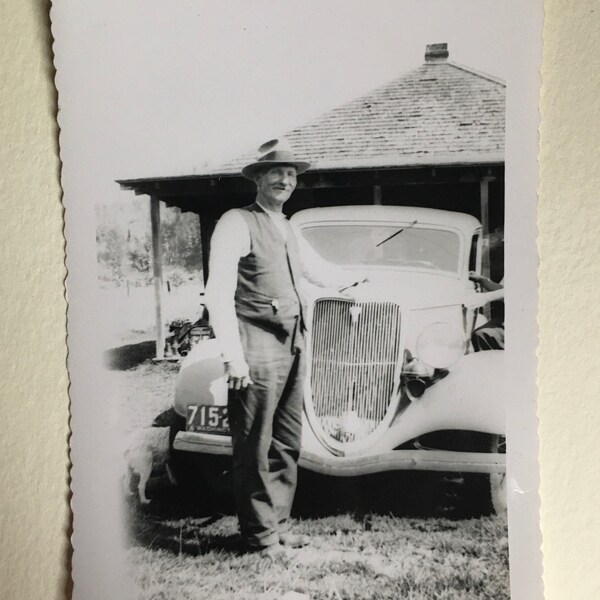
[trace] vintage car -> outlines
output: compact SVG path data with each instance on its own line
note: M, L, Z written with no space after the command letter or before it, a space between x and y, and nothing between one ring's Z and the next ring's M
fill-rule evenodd
M308 371L305 390L303 439L300 466L318 473L341 477L397 470L412 470L489 474L488 484L495 510L505 510L505 412L503 350L474 352L469 339L474 328L485 319L480 308L502 297L502 292L482 293L469 278L469 271L481 272L483 237L479 220L466 214L423 208L380 206L339 206L299 211L292 219L312 247L326 260L363 276L366 271L369 281L343 291L306 287ZM227 390L218 339L201 340L183 361L176 385L175 410L185 421L185 427L174 436L173 450L208 455L231 455L231 444L227 428Z

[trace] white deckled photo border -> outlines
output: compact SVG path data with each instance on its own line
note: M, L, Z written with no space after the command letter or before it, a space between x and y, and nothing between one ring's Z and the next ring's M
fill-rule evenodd
M140 389L126 363L118 373L106 368L106 349L156 341L156 355L179 350L165 344L165 332L144 329L148 315L164 324L167 315L154 304L164 288L191 275L176 262L195 249L168 248L174 267L163 281L151 248L139 241L160 236L159 196L203 182L206 198L216 204L220 197L208 188L231 185L231 194L249 193L236 178L258 144L287 132L294 151L306 153L317 166L311 185L325 187L330 173L370 173L375 167L384 179L395 169L408 173L431 165L424 148L409 148L406 130L394 132L407 146L386 151L379 137L354 139L355 153L347 151L344 138L329 155L310 145L318 136L306 138L312 129L336 136L326 128L336 108L344 107L347 120L372 97L386 107L391 93L388 84L422 68L426 44L426 63L445 64L448 49L455 67L506 87L505 146L475 151L469 147L459 156L450 148L439 147L435 165L440 170L488 164L490 177L501 171L504 177L503 204L491 218L503 220L507 350L505 356L509 570L511 600L535 600L543 598L540 545L536 406L537 288L536 212L542 1L434 0L354 2L307 0L300 5L264 0L252 2L177 1L166 4L136 0L110 0L100 3L68 1L53 4L51 13L59 107L60 145L65 212L71 429L74 599L153 597L143 565L153 543L139 544L137 555L125 539L132 520L124 510L122 472L141 472L131 461L131 443L139 450L142 429L150 425L143 417L122 412ZM202 239L203 254L194 254L198 276L205 267L208 229L189 218L199 207L188 204L165 219L162 234L185 230L188 241ZM173 381L177 362L148 360L145 365L157 394ZM139 282L120 263L109 268L106 253L120 244L135 258ZM394 590L393 566L370 562L366 570L389 579L389 590ZM279 598L291 593L282 570L281 583L256 597ZM369 189L369 204L385 204L385 184L377 181ZM179 528L179 557L186 562L182 533L189 522L182 514L170 515ZM123 297L134 298L140 296L139 314L125 314ZM101 284L111 278L119 282L119 297L105 294ZM169 444L159 433L151 444L143 441L144 453ZM450 135L441 125L428 132L446 145ZM169 313L170 319L190 309L189 297ZM194 597L183 581L174 599ZM335 586L320 592L318 597L343 597ZM295 192L310 206L308 184ZM126 319L132 331L141 323L134 337L123 337ZM460 597L481 598L475 588ZM454 191L453 201L469 204ZM202 569L201 554L192 567ZM273 300L273 312L280 310L280 302ZM161 285L142 287L153 279ZM436 112L433 103L422 110ZM438 177L436 167L427 176ZM301 217L291 222L302 227Z

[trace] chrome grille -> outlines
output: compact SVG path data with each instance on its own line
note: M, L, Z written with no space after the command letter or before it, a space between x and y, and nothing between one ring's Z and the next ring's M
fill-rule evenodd
M312 408L324 432L334 440L341 442L353 442L367 437L383 420L391 402L397 364L400 351L400 332L401 318L399 306L390 302L356 302L340 299L322 299L315 304L313 313L311 347L312 354L311 373Z

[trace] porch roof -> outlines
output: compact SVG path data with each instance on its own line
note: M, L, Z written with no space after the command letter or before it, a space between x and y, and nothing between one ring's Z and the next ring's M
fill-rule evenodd
M506 86L500 79L448 61L447 44L428 45L424 64L363 96L338 107L285 134L297 156L312 163L311 171L343 171L353 169L381 169L432 166L461 166L499 164L504 162L505 100ZM131 188L154 181L239 177L241 168L256 158L254 150L216 167L202 169L189 176L119 180L124 187Z

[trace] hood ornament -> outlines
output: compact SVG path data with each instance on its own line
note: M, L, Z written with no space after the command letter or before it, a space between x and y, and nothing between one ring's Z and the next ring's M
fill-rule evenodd
M357 305L353 305L349 309L353 325L357 323L359 317L362 312L362 306Z

